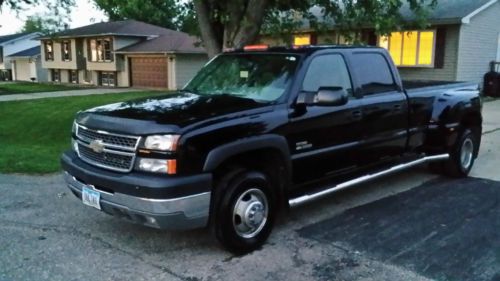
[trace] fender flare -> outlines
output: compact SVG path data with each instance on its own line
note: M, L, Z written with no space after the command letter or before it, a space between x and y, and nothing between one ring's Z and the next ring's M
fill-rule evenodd
M288 143L284 137L277 135L268 134L237 140L220 146L215 148L208 153L203 168L203 172L211 172L217 168L223 162L233 156L243 153L261 149L267 149L269 148L278 150L281 154L285 163L285 168L288 174L291 175L291 161L290 152L288 147Z

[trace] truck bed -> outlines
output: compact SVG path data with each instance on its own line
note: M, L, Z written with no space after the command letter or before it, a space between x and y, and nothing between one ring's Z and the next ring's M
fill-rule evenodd
M403 86L408 94L425 92L443 91L447 91L452 90L459 91L465 89L470 90L474 90L478 89L479 84L472 82L467 82L445 81L440 81L418 80L403 80Z

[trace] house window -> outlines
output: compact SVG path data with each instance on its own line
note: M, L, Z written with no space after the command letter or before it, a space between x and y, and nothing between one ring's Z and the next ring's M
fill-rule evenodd
M397 66L416 67L433 67L434 65L436 30L427 30L425 31L416 31L394 32L389 36L384 36L380 37L379 46L388 50Z
M60 82L60 70L58 69L53 69L51 70L52 82Z
M76 84L78 83L78 72L75 70L70 70L70 82Z
M99 83L103 86L115 86L116 84L116 77L115 72L101 72L100 77L101 83Z
M4 47L0 46L0 63L3 63L3 48Z
M45 49L45 60L48 61L52 61L54 60L53 43L52 41L45 41L44 45Z
M101 39L90 39L89 42L89 55L90 53L89 60L92 62L108 62L113 60L112 55L112 42L110 38L105 38Z
M309 34L304 34L300 35L294 35L294 45L297 46L307 45L311 45L311 35Z
M63 41L61 45L61 56L63 61L71 61L71 41Z

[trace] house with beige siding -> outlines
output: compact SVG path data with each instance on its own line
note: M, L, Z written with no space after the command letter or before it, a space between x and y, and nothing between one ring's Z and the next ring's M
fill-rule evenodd
M373 30L367 29L363 32L363 40L366 44L379 46L388 49L404 80L416 80L474 81L480 83L485 73L490 71L490 61L500 61L500 0L439 0L435 9L430 12L429 19L430 26L424 30L406 30L394 32L384 37L376 36ZM318 44L345 44L349 43L336 33L334 23L328 32L319 34L312 30L306 21L301 30L292 36L292 42L284 42L297 45ZM279 40L263 36L262 43L280 44ZM409 20L412 16L407 7L403 7L400 13ZM312 10L321 21L320 10Z
M104 22L67 30L48 36L40 37L42 50L41 55L43 68L47 69L49 81L66 83L85 84L114 87L136 87L177 89L182 87L185 81L191 79L194 75L208 59L205 50L197 45L197 39L185 33L164 28L133 20L112 22Z

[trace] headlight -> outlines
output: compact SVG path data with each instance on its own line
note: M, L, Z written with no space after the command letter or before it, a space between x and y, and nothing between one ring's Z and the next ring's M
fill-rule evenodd
M72 125L72 133L75 134L76 134L77 128L76 121L74 121Z
M137 162L137 168L140 170L148 172L158 173L175 174L176 172L176 160L157 159L145 158L139 158Z
M177 146L177 142L180 136L176 135L155 135L153 136L148 136L146 139L144 144L145 148L153 150L170 151L175 151Z

